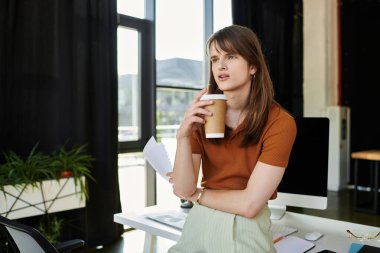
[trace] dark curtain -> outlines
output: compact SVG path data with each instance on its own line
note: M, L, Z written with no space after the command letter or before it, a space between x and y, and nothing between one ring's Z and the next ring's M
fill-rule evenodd
M303 92L302 88L303 68L303 64L302 60L303 54L302 23L302 0L232 0L232 9L233 23L249 27L257 34L262 43L262 47L265 55L276 93L276 100L283 106L295 115L303 116Z
M342 53L342 91L343 105L350 107L351 113L350 127L351 135L350 148L352 152L357 151L376 149L380 149L380 138L378 114L379 109L380 79L378 72L380 55L380 33L376 31L380 26L380 2L375 0L362 1L358 0L343 0L341 11ZM363 182L363 185L370 185L370 170L361 170L359 174L359 182ZM369 168L369 164L365 161L361 161L359 166ZM354 170L350 169L350 182L354 181ZM354 168L354 160L351 159L351 168Z
M122 227L113 223L113 214L121 210L119 195L117 168L117 22L116 0L109 0L1 0L0 6L0 152L11 149L22 155L29 153L32 147L39 141L38 151L49 152L55 150L64 143L80 145L87 144L89 153L96 159L92 173L97 181L89 184L89 200L84 209L65 212L61 215L65 217L71 225L65 228L64 236L71 237L78 236L85 237L88 247L107 243L120 236Z
M342 86L343 104L350 107L351 111L351 151L357 151L380 148L380 135L378 122L380 85L379 68L380 51L379 47L380 43L380 33L373 29L380 28L380 2L373 0L364 1L354 0L344 0L342 3L342 49Z

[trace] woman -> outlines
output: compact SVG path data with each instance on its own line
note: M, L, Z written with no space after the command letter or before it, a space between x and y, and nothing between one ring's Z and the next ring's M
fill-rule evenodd
M210 61L210 86L198 93L186 113L177 133L177 147L173 171L170 175L170 181L173 185L174 193L180 197L196 203L189 214L179 242L171 248L168 252L261 252L275 252L270 231L270 212L267 206L268 200L276 197L276 190L283 176L296 134L296 127L294 119L274 101L274 93L272 84L258 38L250 29L240 26L232 25L213 34L206 45ZM224 139L206 139L203 126L205 116L212 113L203 107L214 102L200 100L201 96L207 93L224 93L227 98L227 109L225 117L226 135ZM202 162L202 177L201 188L197 188L197 180Z

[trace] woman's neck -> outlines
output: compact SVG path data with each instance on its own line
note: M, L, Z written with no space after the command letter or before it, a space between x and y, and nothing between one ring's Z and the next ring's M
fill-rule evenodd
M227 126L233 129L236 129L239 124L241 124L245 117L245 111L244 113L246 101L240 96L228 96L227 94L227 108L225 121Z
M245 85L244 89L240 89L231 91L224 91L225 96L226 94L227 100L227 106L226 117L225 121L227 126L235 130L237 126L242 123L244 119L246 114L245 110L246 102L248 98L249 94L249 85Z
M228 109L227 107L227 110L225 118L225 123L228 127L232 129L236 129L243 121L245 117L245 113L242 113L244 112L240 110L236 111L238 110Z

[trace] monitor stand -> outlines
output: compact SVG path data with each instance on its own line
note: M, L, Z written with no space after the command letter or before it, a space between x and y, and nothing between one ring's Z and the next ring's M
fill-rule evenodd
M286 211L286 206L284 205L280 205L268 204L268 206L271 212L271 214L270 218L273 220L280 220L284 215Z

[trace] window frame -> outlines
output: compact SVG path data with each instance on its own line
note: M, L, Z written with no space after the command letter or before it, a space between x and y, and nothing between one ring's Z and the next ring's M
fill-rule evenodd
M154 40L155 36L154 24L153 20L141 19L121 14L118 14L118 27L131 28L137 30L139 33L139 43L140 49L139 56L140 60L139 65L140 85L140 103L141 113L140 117L141 137L135 141L118 141L119 147L118 149L119 153L136 152L142 150L145 144L151 136L155 136L155 102L156 98L155 87L155 44Z

